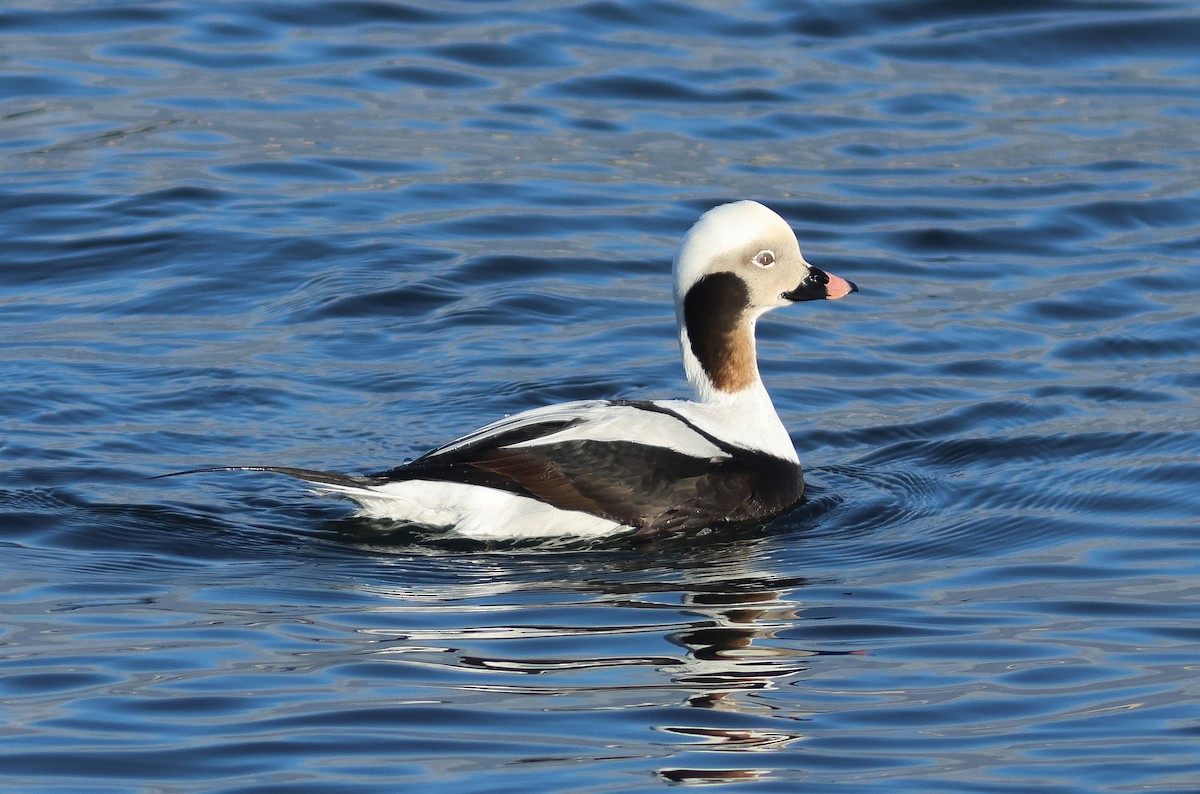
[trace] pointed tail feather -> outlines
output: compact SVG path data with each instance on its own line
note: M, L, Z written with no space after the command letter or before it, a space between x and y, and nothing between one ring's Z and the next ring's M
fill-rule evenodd
M253 471L277 473L314 484L339 487L361 488L373 484L375 480L368 477L358 477L337 473L293 467L275 466L216 466L180 471L154 476L148 479L158 479L193 474L226 471Z

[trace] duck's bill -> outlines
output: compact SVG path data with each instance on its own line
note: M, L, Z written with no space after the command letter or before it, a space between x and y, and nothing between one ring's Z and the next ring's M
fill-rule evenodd
M832 300L839 299L853 292L857 292L858 288L853 282L811 266L808 275L794 290L783 293L782 297L795 302L821 299Z

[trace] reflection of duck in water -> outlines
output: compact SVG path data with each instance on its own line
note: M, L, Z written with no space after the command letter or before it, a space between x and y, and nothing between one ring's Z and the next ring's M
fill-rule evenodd
M771 639L779 628L792 626L797 614L788 603L779 601L777 591L747 591L695 592L689 599L690 611L699 612L712 620L712 625L698 627L675 633L669 639L689 650L688 662L677 670L676 682L701 689L687 699L690 705L705 708L733 707L738 710L745 710L749 704L741 702L734 707L724 701L733 693L771 688L774 680L805 671L808 666L802 661L816 655L811 651L774 646L753 646L755 639Z
M736 694L773 689L776 681L808 670L805 660L817 655L813 651L787 648L778 644L754 646L754 640L773 638L778 630L793 626L797 610L775 590L727 587L691 593L688 602L691 610L711 618L712 624L674 633L669 639L689 650L687 661L672 670L675 681L694 691L687 699L687 704L696 708L773 718L769 724L713 725L714 719L697 719L686 725L660 726L662 731L691 740L684 747L692 752L761 753L781 749L804 737L797 724L806 714L794 712L781 713L774 707ZM736 767L724 763L716 767L666 767L657 773L670 782L701 784L728 783L761 779L771 775L771 769Z
M630 720L651 723L658 738L651 752L656 773L665 780L710 783L769 778L795 758L781 752L806 735L809 715L799 681L820 652L805 649L788 636L803 622L803 606L792 594L804 591L804 580L774 573L770 561L778 535L756 530L736 539L724 532L717 542L678 537L655 542L651 553L620 547L574 551L456 554L396 553L392 574L354 583L356 588L394 606L375 605L378 625L358 628L364 656L418 670L419 678L442 685L447 704L490 711L528 709L531 697L558 727L565 713L581 719L580 733L562 737L562 758L577 752L625 758ZM542 741L541 722L523 729Z
M559 535L596 536L635 530L646 535L718 525L763 521L800 503L804 484L797 454L760 378L756 359L755 323L768 310L802 301L840 298L857 289L852 283L809 265L802 257L794 233L782 218L757 202L743 201L717 207L704 215L685 235L674 262L675 304L686 375L696 391L697 401L602 400L569 403L528 411L496 422L399 467L373 475L355 476L286 467L232 467L281 473L312 483L322 492L344 495L360 504L361 514L446 530L476 538L545 537Z

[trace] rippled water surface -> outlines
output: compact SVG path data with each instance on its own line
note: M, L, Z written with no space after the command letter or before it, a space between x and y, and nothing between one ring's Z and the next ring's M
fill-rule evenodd
M702 783L752 791L1011 792L1196 792L1200 772L1200 5L1185 2L847 3L613 1L17 3L0 9L0 374L0 778L6 791L639 791ZM791 221L810 260L861 285L851 300L782 310L759 324L763 373L808 470L810 503L766 528L647 544L480 546L411 534L391 535L285 480L245 473L150 481L174 468L225 463L278 463L360 472L386 468L500 415L564 399L686 396L670 305L669 261L681 232L706 208L731 198L759 198Z

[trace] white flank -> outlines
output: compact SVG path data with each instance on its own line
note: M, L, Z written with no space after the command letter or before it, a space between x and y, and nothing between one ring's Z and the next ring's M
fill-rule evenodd
M359 515L409 523L479 540L539 538L562 536L597 537L632 530L618 522L583 512L562 510L534 499L487 487L451 482L412 480L378 486L359 488L348 486L319 485L314 492L348 497L360 505Z

